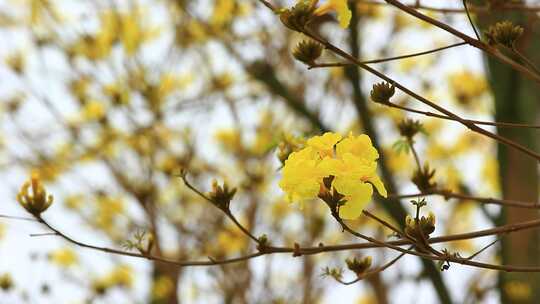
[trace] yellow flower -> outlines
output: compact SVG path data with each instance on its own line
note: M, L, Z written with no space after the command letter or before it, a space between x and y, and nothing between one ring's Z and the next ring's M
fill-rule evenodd
M327 133L312 138L307 141L307 147L297 152L293 152L285 162L283 170L283 177L279 184L281 188L287 195L289 201L298 201L317 197L320 191L328 186L323 183L323 178L332 177L331 188L344 196L345 204L339 208L339 216L345 219L356 219L370 200L373 193L373 185L381 195L386 197L387 193L385 187L376 172L378 152L372 145L370 138L365 135L355 136L351 134L341 141L341 135L333 133Z
M341 140L342 136L336 133L327 132L321 136L316 136L312 138L307 141L307 145L311 147L317 151L322 158L325 156L332 156L333 154L334 145Z
M346 28L349 26L350 20L352 16L352 13L347 4L347 0L328 0L327 2L317 8L314 12L314 14L320 16L330 12L331 11L335 11L337 14L339 23L342 28Z
M325 175L317 164L319 163L317 153L313 148L309 146L299 151L291 153L285 163L283 170L283 177L279 184L282 190L288 194L287 197L288 201L301 201L306 199L315 198L319 192L322 179Z

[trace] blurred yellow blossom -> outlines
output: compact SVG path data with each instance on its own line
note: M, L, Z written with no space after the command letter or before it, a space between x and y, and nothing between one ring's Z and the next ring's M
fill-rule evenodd
M234 0L216 0L210 22L214 26L217 28L222 27L231 21L234 17L234 13L236 4Z
M115 285L125 287L131 287L133 284L134 276L132 267L128 265L119 265L114 268L108 276L109 280Z
M103 89L103 93L107 96L111 98L113 104L118 105L125 105L129 103L130 99L130 93L127 87L123 85L119 82L114 82L116 83L111 83L104 86Z
M219 129L215 134L215 139L219 142L221 146L225 151L229 151L233 152L240 151L243 149L241 134L238 129Z
M4 238L3 237L5 236L6 227L5 223L0 222L0 240Z
M515 281L510 281L505 284L504 288L510 300L518 302L530 300L533 292L531 286L529 282L525 282L519 281L513 280Z
M59 266L67 268L76 265L78 262L78 258L75 252L72 248L68 247L67 247L52 251L49 255L49 259L55 264Z
M237 253L245 249L248 244L248 240L243 233L234 227L228 227L220 232L219 231L217 243L220 252L226 255Z
M165 276L159 276L158 278L154 280L152 288L152 298L155 300L164 299L168 297L173 291L176 286L174 286L174 283L169 277Z
M453 225L448 225L446 231L447 234L457 234L462 233L473 230L474 226L473 225L474 214L477 205L471 201L459 201L455 206L448 221ZM462 240L458 241L450 242L450 246L456 250L461 252L472 253L476 250L475 249L474 243L470 240Z
M105 117L106 113L105 105L101 102L96 100L92 100L92 101L87 102L84 106L81 111L82 112L81 114L84 120L89 121L96 121L101 119Z
M488 88L487 83L484 77L480 74L476 74L468 70L465 70L452 73L448 76L450 87L454 95L460 104L468 104L474 100L474 99L479 97L486 93Z
M482 175L489 189L489 192L494 193L492 192L498 193L500 190L499 169L499 165L495 156L491 155L488 155L484 163L482 170Z
M94 279L92 283L94 291L99 294L103 294L109 289L113 287L121 287L130 288L133 284L134 277L133 270L129 265L122 264L117 266L104 276Z

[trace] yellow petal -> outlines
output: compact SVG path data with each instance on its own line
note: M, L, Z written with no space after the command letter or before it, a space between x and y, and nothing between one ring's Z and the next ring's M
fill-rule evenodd
M386 198L387 196L387 191L382 181L379 176L375 175L375 176L368 179L368 181L372 183L375 187L378 193L382 196Z
M357 191L351 196L344 206L341 206L339 210L339 214L342 219L356 219L361 215L362 211L370 201L373 190L371 184L366 183L362 183L356 186Z

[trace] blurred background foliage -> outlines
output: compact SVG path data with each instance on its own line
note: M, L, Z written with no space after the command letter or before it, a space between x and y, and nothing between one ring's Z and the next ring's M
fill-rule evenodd
M512 160L504 159L495 143L452 122L417 116L372 103L368 98L369 88L377 79L354 68L338 67L308 70L291 56L291 50L303 37L285 28L273 13L255 1L121 0L56 1L52 0L0 1L0 76L0 168L3 203L0 213L23 214L14 200L18 187L30 172L37 170L56 200L44 217L75 238L118 248L144 231L155 236L152 254L180 260L232 257L252 252L255 246L218 211L184 186L178 176L183 167L196 187L209 191L212 179L224 180L239 189L230 207L244 225L258 236L266 233L273 244L312 246L353 242L331 218L322 202L308 202L301 208L286 203L277 183L280 173L279 146L328 130L369 134L381 155L380 170L390 193L418 193L411 179L415 167L412 155L391 148L400 139L398 123L409 116L422 121L426 132L416 140L421 159L435 168L438 186L458 193L538 201L537 164L528 164L528 196L512 197L516 190L499 186L510 177L498 167L513 168ZM433 263L407 256L393 268L351 287L320 276L324 266L344 267L344 258L370 254L379 265L393 255L386 250L329 253L297 258L283 255L268 256L237 264L204 268L180 268L155 262L91 253L49 236L27 237L42 230L37 224L0 219L0 299L6 303L327 303L339 298L348 303L395 303L402 295L414 302L476 303L489 299L496 301L502 292L510 300L531 302L534 287L522 279L499 280L495 272L455 266L442 274ZM512 115L504 108L516 105L515 89L489 61L485 70L480 53L464 46L433 54L378 64L379 69L466 118L531 123L538 120L537 95L523 95L531 104ZM314 27L337 44L362 59L385 58L456 43L453 37L390 7L352 0L353 16L349 30L341 28L332 14L319 19ZM437 214L437 234L455 234L506 223L501 208L471 202L430 197L427 208ZM401 226L406 214L413 209L406 199L371 203L369 210ZM472 30L464 14L426 13L470 34ZM469 240L440 245L466 256L481 248L488 240ZM363 218L350 222L356 229L383 239L391 232ZM515 261L494 248L481 255L484 261ZM399 92L394 99L398 104L419 109L425 108ZM459 1L433 1L440 5L461 8ZM537 24L538 16L530 13L522 23ZM325 53L321 62L337 61L333 54ZM539 136L530 135L522 141L530 146ZM274 1L277 6L291 6L292 1ZM479 23L491 24L484 16L478 15Z

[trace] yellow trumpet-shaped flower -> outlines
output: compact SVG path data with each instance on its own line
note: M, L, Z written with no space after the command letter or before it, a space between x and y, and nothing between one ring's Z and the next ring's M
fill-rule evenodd
M328 0L314 11L314 14L320 16L328 13L334 10L337 14L339 23L342 28L348 28L352 15L352 13L347 4L347 0Z
M353 219L357 218L370 200L373 193L374 186L380 195L387 197L387 192L380 178L376 173L378 153L367 135L354 136L351 134L343 140L340 134L332 133L326 133L321 136L313 137L307 141L307 147L297 152L293 152L285 162L283 170L283 177L279 184L282 190L287 194L288 200L293 201L315 198L323 191L327 191L331 193L335 190L342 196L345 204L339 207L339 214L342 219ZM331 178L331 185L323 181L324 178Z
M279 184L282 190L287 193L287 199L290 201L300 201L316 197L320 190L320 184L325 174L318 165L319 162L317 153L312 147L307 147L299 151L291 153L287 160L285 161L285 165L283 168L283 177Z

